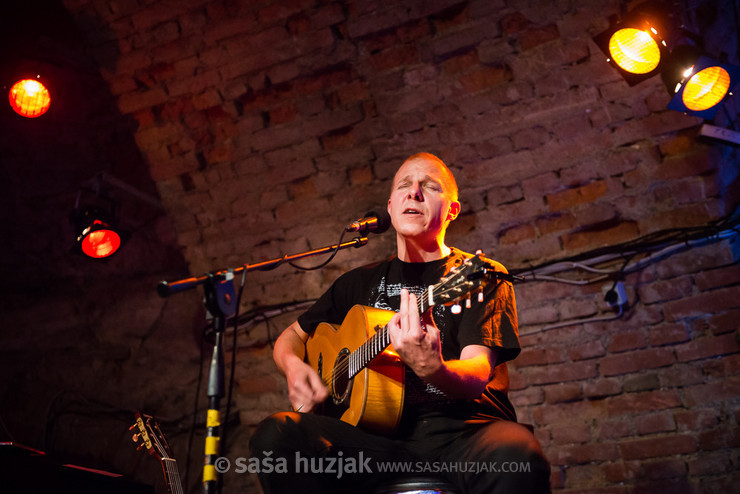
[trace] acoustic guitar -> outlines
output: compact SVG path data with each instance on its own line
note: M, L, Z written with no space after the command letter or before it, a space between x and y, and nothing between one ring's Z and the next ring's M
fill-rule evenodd
M319 324L306 343L306 361L318 374L329 390L330 396L316 412L338 418L345 422L371 432L388 435L395 430L400 420L404 402L404 367L399 356L391 347L387 324L395 312L360 305L356 305L349 311L341 325L326 323ZM429 286L424 296L420 296L417 303L420 315L438 304L451 305L453 314L463 310L457 301L464 297L466 307L470 307L472 292L479 290L479 300L482 301L482 290L485 285L500 278L511 279L510 275L497 270L479 254L465 260L461 265L454 268L435 285Z
M137 429L132 438L134 442L138 444L137 450L144 448L153 456L159 460L162 466L164 474L165 482L168 494L183 494L183 490L179 473L176 461L173 457L171 449L157 421L151 416L136 412L135 416L136 420L129 430Z

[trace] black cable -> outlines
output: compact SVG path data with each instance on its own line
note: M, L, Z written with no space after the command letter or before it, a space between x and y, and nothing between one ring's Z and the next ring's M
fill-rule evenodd
M341 244L344 236L347 230L343 230L340 236L336 246L330 257L320 264L316 266L310 267L304 267L291 262L288 263L295 268L306 271L309 271L319 269L325 266L332 261L340 249Z
M665 243L674 242L686 242L700 238L715 235L725 230L735 230L740 224L740 217L733 218L731 214L707 225L698 227L673 228L651 233L623 243L596 249L565 258L552 260L537 265L524 268L511 269L510 273L515 275L532 271L561 262L575 262L604 255L618 253L632 250L637 251L633 255L650 250Z

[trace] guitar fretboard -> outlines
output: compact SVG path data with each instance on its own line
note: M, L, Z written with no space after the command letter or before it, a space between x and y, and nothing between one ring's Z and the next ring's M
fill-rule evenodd
M353 352L349 355L349 379L352 378L369 364L374 358L385 350L390 344L390 337L387 325L380 328L376 328L376 332L367 341L361 345ZM418 314L422 314L434 304L434 292L442 283L441 281L438 285L430 286L426 297L419 297L417 301Z

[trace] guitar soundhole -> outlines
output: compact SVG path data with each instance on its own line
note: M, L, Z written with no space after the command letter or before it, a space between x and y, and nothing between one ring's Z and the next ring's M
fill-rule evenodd
M348 361L350 352L345 348L339 352L335 361L334 370L332 376L332 396L335 404L339 404L346 400L349 393L351 381L349 377Z

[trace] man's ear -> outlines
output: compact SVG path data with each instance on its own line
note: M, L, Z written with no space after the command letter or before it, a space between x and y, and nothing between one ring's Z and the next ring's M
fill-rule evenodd
M459 202L455 201L451 202L447 217L447 221L452 221L456 219L460 212L461 206Z

